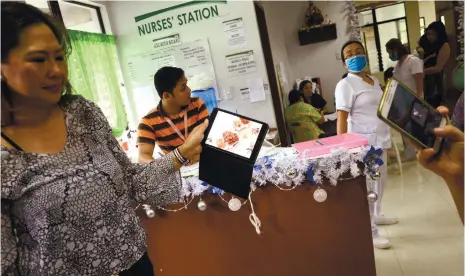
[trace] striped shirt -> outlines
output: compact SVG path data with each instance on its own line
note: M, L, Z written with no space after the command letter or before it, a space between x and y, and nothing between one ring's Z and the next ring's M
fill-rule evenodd
M183 114L187 109L187 115L188 133L191 133L193 129L207 119L209 114L205 104L200 98L192 98L189 106L185 107L176 116L167 116L163 110L161 100L158 106L143 117L138 127L138 135L137 144L150 144L155 145L155 142L165 154L174 150L185 142L181 138L165 119L165 117L169 117L173 123L184 137L185 133L184 120Z

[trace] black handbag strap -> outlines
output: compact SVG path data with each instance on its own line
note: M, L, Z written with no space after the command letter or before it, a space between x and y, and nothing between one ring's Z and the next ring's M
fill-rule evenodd
M19 151L23 151L23 149L19 146L11 139L2 132L1 135L1 137L17 150Z

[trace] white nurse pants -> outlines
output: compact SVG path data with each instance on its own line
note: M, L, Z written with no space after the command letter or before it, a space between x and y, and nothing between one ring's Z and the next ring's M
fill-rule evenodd
M367 186L368 191L373 190L378 196L378 200L373 203L369 203L370 216L371 222L372 233L373 237L378 237L378 228L375 222L375 218L381 215L381 206L383 194L383 190L385 185L387 181L387 149L383 149L382 157L383 165L379 167L380 177L378 181L372 180L370 176L366 176Z

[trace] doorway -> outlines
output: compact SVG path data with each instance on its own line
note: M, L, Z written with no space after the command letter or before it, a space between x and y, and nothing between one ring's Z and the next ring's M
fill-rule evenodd
M270 42L265 17L265 13L262 6L258 2L254 1L255 13L256 15L260 38L265 61L265 65L269 81L269 87L271 94L274 109L278 132L280 140L281 146L286 147L291 146L288 138L287 132L281 100L280 92L279 91L276 73L275 71Z

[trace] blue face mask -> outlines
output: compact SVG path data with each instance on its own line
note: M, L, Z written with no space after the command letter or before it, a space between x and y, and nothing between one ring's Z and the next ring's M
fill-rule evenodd
M390 53L389 57L391 61L398 61L398 58L395 56L391 54Z
M355 57L347 58L345 62L348 70L351 72L359 73L360 72L367 66L367 61L365 56L353 56Z

